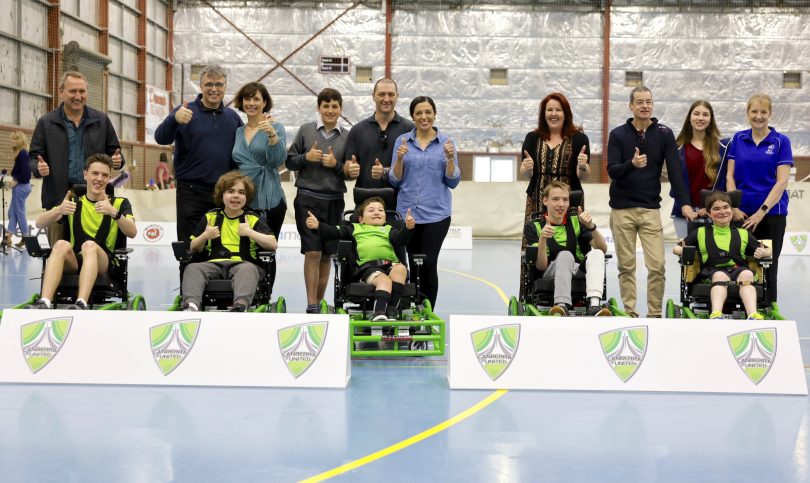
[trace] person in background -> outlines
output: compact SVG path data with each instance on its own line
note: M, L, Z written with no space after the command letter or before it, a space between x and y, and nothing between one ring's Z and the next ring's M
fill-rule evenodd
M786 190L793 161L792 149L789 138L768 125L772 112L772 100L767 94L757 93L750 97L747 104L747 116L751 128L737 133L733 136L728 153L727 187L729 191L740 189L743 194L740 208L734 208L734 219L742 222L742 226L750 230L759 240L771 240L772 244L773 261L767 271L769 302L777 302L778 260L781 253L786 226L786 219L788 212L788 194Z
M159 157L159 161L156 169L155 178L157 186L162 190L169 188L171 174L168 165L168 157L166 153L162 152Z
M31 191L30 179L32 175L29 160L27 139L23 131L14 131L10 137L12 151L15 159L11 174L11 200L8 212L8 223L3 241L7 246L12 246L12 234L19 232L20 237L29 235L29 228L25 210L26 201ZM22 247L25 243L21 240L14 246Z
M451 223L452 199L450 189L457 187L462 177L454 142L434 126L437 110L432 98L418 95L410 104L410 114L416 126L411 132L400 135L396 140L389 178L391 185L399 189L397 200L397 210L404 220L410 212L417 221L407 247L409 266L414 267L413 256L417 254L427 255L421 270L421 290L435 309L439 285L438 276L438 257Z
M676 140L680 157L682 174L687 188L689 189L690 203L699 216L707 216L707 211L702 205L701 190L725 191L726 183L726 156L729 139L721 140L719 130L716 124L713 108L708 101L698 100L691 105L681 130ZM681 206L676 198L671 215L678 239L683 239L688 233L688 223L681 211ZM671 190L670 194L674 199L675 193Z
M343 160L348 132L338 125L342 108L342 96L336 89L327 88L318 93L317 102L319 118L315 121L303 124L299 129L287 155L286 165L289 170L297 173L295 184L298 190L294 201L296 224L301 240L301 251L304 255L304 278L307 296L307 313L317 313L328 283L331 269L331 255L337 251L337 240L326 241L316 232L308 228L307 218L311 214L326 225L335 226L341 221L345 205L344 196L346 189L343 173Z

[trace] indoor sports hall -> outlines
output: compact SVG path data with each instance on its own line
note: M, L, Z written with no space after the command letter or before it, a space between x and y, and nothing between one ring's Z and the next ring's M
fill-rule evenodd
M3 238L0 259L0 482L319 481L384 482L695 481L810 482L810 322L807 283L810 273L810 143L808 78L810 1L667 1L279 0L7 0L0 8L0 150ZM433 304L418 296L393 324L427 315L441 321L442 337L422 347L413 332L384 333L379 343L349 339L371 325L372 308L350 317L332 314L339 308L332 258L320 314L308 313L303 237L296 226L296 208L308 174L288 161L274 167L286 209L278 234L270 308L263 314L220 311L180 312L181 268L173 245L189 202L181 190L198 172L188 169L188 137L165 142L167 124L189 131L211 116L219 133L229 115L239 116L241 137L260 118L259 130L284 160L317 148L296 149L308 125L326 134L330 118L319 97L327 87L342 94L337 124L348 133L387 111L413 123L414 138L396 140L386 128L373 135L372 148L387 152L382 178L397 187L400 224L412 213L419 231L423 199L408 199L407 173L417 171L420 133L434 131L442 179L459 181L449 192L448 228L437 262L438 290ZM21 309L44 293L42 252L55 247L34 220L72 199L56 186L57 159L73 160L76 133L92 139L91 112L106 116L116 137L104 146L112 162L109 185L132 206L113 215L90 197L105 186L88 175L85 197L124 234L119 218L133 219L138 233L126 242L125 302L74 312L54 296L55 311ZM695 175L708 177L708 188L755 186L728 203L730 218L740 209L745 223L781 221L777 304L762 304L777 281L755 282L760 320L722 303L721 320L710 320L709 296L696 303L678 255L680 203ZM575 297L568 317L552 317L549 305L531 298L535 280L523 284L524 230L556 225L553 212L528 214L527 193L548 175L563 176L583 197L571 191L563 220L607 245L601 304L613 317L589 317ZM643 242L622 251L616 212L651 191L664 248L661 320L648 303L650 252ZM268 379L262 361L279 358L285 327L328 319L327 341L308 367ZM182 317L199 323L183 359L166 369L155 351L155 325ZM345 184L344 209L353 210L364 183L378 187L374 159L357 159L361 175L350 177L351 154L331 165L327 148L317 156ZM494 374L477 347L479 328L519 327L507 363ZM610 358L603 326L631 332L643 327L643 347L631 373ZM657 136L671 137L679 157L644 180L622 184L623 170L654 168ZM576 129L554 149L556 115L540 105L551 93L563 93ZM29 353L32 326L49 316L68 320L61 335L53 318L47 357L36 362ZM763 189L746 178L766 171L746 164L745 145L781 159ZM253 81L267 88L273 106L258 114L236 93ZM638 318L632 318L621 288L634 261ZM760 353L740 356L735 336L753 331ZM694 119L705 109L720 137L682 137L706 127ZM29 153L30 194L21 197L20 148ZM711 169L690 171L687 146L697 146ZM82 94L67 94L65 72L79 72L87 90ZM740 237L774 247L755 225ZM80 123L71 123L69 103L87 105ZM632 145L624 152L619 129L632 125ZM55 131L71 133L60 151L52 148ZM554 155L572 159L570 172L557 170ZM394 99L379 100L387 80L394 80ZM85 203L63 233L72 240ZM764 191L752 211L744 212L752 190ZM144 346L148 361L130 360L128 351ZM203 104L213 91L221 92L219 109ZM316 374L339 374L325 383L307 383ZM594 366L579 342L593 341ZM9 226L24 215L29 232ZM552 191L531 201L552 203ZM681 165L684 182L668 173ZM757 356L765 370L748 370ZM396 148L414 142L400 159ZM717 339L718 355L705 352ZM748 284L728 284L730 294ZM633 104L649 93L649 104Z

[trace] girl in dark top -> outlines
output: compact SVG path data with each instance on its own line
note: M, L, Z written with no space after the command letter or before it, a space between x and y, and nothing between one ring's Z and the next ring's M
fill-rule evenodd
M9 207L9 214L7 230L3 240L4 244L11 246L12 242L11 235L19 229L20 236L25 236L29 234L29 229L25 211L26 200L31 191L30 179L31 175L29 160L27 139L24 133L16 130L10 137L15 158L15 162L12 171L12 198ZM16 244L17 248L22 246L25 242L21 241Z
M540 103L538 127L526 135L522 148L524 157L520 169L520 174L530 180L528 186L524 222L529 221L532 214L542 209L542 191L552 181L561 181L569 185L572 191L582 190L582 181L586 181L590 174L589 155L590 151L589 140L582 127L574 124L570 103L562 93L555 92L546 96ZM521 262L521 280L520 287L524 286L526 267ZM522 242L522 250L526 247L525 237Z

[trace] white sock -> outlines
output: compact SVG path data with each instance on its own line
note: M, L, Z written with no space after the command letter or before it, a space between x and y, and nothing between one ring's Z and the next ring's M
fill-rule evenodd
M76 303L78 304L80 302L84 304L86 306L88 305L86 300L85 300L81 298L77 298Z
M593 306L599 306L600 304L600 297L591 297L589 298L590 302L590 305Z
M189 302L188 304L189 308L194 310L195 311L199 311L199 310L198 306L194 303L193 302Z
M52 307L52 303L50 299L42 297L42 298L39 299L44 302L48 308L50 308Z

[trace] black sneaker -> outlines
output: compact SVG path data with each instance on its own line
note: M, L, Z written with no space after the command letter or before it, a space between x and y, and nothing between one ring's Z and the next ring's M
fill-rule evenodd
M588 316L611 316L612 314L608 308L596 305L597 306L592 306L588 307L587 312L586 312Z
M50 307L45 301L41 299L37 299L33 304L30 304L23 307L25 309L50 309Z
M241 303L235 303L229 310L229 312L246 312L247 308L247 306Z
M398 320L399 313L397 309L395 308L389 307L386 311L386 315L389 321L394 321Z
M66 309L71 310L88 310L88 306L82 301L77 299L76 303L67 306Z
M554 316L560 316L564 317L569 316L569 311L568 307L564 304L558 304L554 306L549 310L549 315Z
M316 314L320 313L320 304L313 304L307 306L306 311L307 314Z

